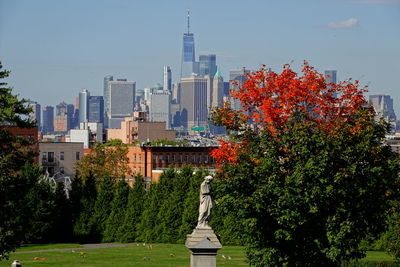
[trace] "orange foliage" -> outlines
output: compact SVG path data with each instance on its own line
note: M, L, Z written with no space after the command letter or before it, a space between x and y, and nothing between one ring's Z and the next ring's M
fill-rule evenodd
M220 146L218 149L214 149L211 153L211 156L215 158L217 166L221 166L224 163L229 162L236 165L237 163L238 149L244 145L242 144L234 143L223 141L225 140L220 140Z
M358 80L352 83L351 79L335 84L326 82L324 75L319 73L305 61L300 75L293 71L288 64L284 65L282 73L271 72L264 66L259 70L247 75L247 79L244 84L231 91L231 97L240 100L243 111L235 111L226 106L214 111L218 122L230 130L239 130L246 127L239 127L237 123L249 125L249 119L251 119L251 125L253 130L268 130L273 134L285 130L285 125L288 119L295 113L301 113L305 115L305 120L314 123L328 134L334 134L366 103L364 96L365 89L360 89ZM235 163L238 146L232 143L221 141L221 147L213 152L212 156L220 163L227 161ZM361 125L356 125L352 131L357 131Z
M337 124L337 120L344 120L361 108L360 107L366 103L363 93L367 90L359 89L358 80L353 83L349 80L336 84L327 84L323 75L319 73L305 61L304 63L301 76L292 70L289 65L284 65L281 75L271 71L267 71L264 65L261 69L250 74L246 82L236 90L232 90L232 97L240 100L243 110L247 112L257 125L263 127L267 127L271 129L280 129L291 115L297 112L301 112L307 115L307 119L315 121L324 128L330 128Z

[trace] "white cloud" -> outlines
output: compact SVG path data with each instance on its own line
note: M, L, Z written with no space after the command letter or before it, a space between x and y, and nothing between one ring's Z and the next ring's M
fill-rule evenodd
M345 20L337 22L332 22L327 25L329 28L336 29L342 29L358 27L359 26L359 22L358 19L354 18L350 18Z

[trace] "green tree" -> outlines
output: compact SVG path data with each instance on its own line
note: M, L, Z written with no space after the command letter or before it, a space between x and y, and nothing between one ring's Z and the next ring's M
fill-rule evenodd
M244 245L244 238L242 226L238 221L238 217L236 216L235 212L231 210L229 206L225 205L227 201L221 201L221 204L217 201L213 207L212 213L213 213L210 224L214 230L217 234L222 244L227 245ZM213 190L215 199L224 199L225 187L224 180L214 179L212 182L211 187Z
M143 176L135 176L135 182L132 188L129 193L127 207L125 215L124 223L118 228L120 238L119 241L122 242L131 242L136 241L138 234L139 236L138 229L145 202L145 195L144 180Z
M146 193L146 204L143 210L138 227L138 241L155 242L157 239L155 228L156 228L158 222L156 221L159 208L159 202L160 196L158 188L159 188L159 184L152 184L150 188Z
M127 154L128 150L128 146L115 139L112 142L104 144L96 143L93 147L91 153L84 156L81 160L76 163L76 168L78 175L84 179L90 175L93 175L96 179L101 181L104 177L109 177L113 179L120 179L130 175L131 171L128 165L129 161Z
M123 178L117 184L115 190L115 196L111 204L111 212L106 222L106 226L103 237L103 242L111 242L118 241L120 238L118 229L124 222L125 216L125 212L127 207L127 203L129 192L129 187Z
M1 145L0 154L0 260L8 257L9 253L15 249L20 243L23 236L22 222L25 220L27 215L20 214L16 208L23 192L19 187L19 179L15 179L18 173L26 162L33 162L33 158L34 154L31 150L32 142L16 137L10 133L7 127L10 125L19 127L28 128L34 127L35 123L29 119L28 115L32 110L26 106L27 99L19 99L18 95L12 94L12 87L7 87L7 83L1 81L2 79L7 78L10 72L2 69L2 65L0 61L0 147Z
M400 261L400 201L394 201L390 210L389 209L388 222L388 229L384 236L383 240L384 239L387 252L394 257L398 261Z
M218 201L222 207L234 214L232 223L239 224L244 233L243 240L247 246L247 256L251 265L258 266L338 266L347 261L365 256L364 251L359 249L360 242L368 235L376 235L384 229L385 213L389 206L389 200L398 198L399 181L398 177L399 159L384 142L388 127L384 122L376 122L370 109L364 109L365 101L357 82L345 81L338 84L326 84L324 76L305 63L302 75L298 75L286 65L281 74L262 69L249 75L247 81L232 95L241 101L244 112L236 112L226 105L213 113L215 124L227 127L232 134L230 141L222 141L221 147L213 152L218 163L222 165L218 176L220 180Z
M22 196L23 200L19 203L20 207L16 208L23 214L29 214L29 219L24 221L23 230L24 228L24 242L31 243L42 243L48 241L53 237L49 235L55 227L55 223L60 215L58 213L57 198L55 190L52 189L48 181L41 179L42 173L41 169L30 164L25 164L20 174L22 182L23 189L26 193ZM65 198L63 193L61 197Z
M180 203L179 196L175 194L176 190L176 186L178 182L177 175L174 169L170 168L162 173L159 180L157 189L158 197L158 204L159 206L156 219L155 232L155 240L153 241L167 243L174 243L173 239L177 236L173 234L177 230L175 221L180 215L180 207L183 203Z
M84 183L82 183L82 179L80 177L76 177L73 183L73 185L71 197L74 204L74 213L73 232L76 239L81 243L93 242L95 239L95 233L94 233L90 223L94 214L94 209L97 193L95 177L92 175L90 175L86 178Z
M109 216L111 212L111 204L114 197L114 180L106 176L101 182L98 192L94 207L94 213L90 221L90 225L95 238L96 242L100 242L102 240L104 232L106 228L106 223Z

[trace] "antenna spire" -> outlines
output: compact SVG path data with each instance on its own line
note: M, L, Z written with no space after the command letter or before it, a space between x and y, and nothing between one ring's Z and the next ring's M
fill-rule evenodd
M188 35L190 32L190 11L188 8L187 13L187 21Z

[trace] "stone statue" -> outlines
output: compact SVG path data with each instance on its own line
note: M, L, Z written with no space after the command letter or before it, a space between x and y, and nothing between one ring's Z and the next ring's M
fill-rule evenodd
M200 187L200 199L199 212L198 223L196 228L199 229L211 229L211 228L208 224L211 218L212 204L211 192L210 187L210 181L214 178L211 176L206 176Z
M191 254L190 259L190 266L195 267L216 267L216 259L217 251L222 248L221 244L213 230L209 225L211 217L212 205L212 201L210 183L213 178L212 176L206 176L200 187L200 199L198 223L192 233L187 235L185 246L189 249Z

